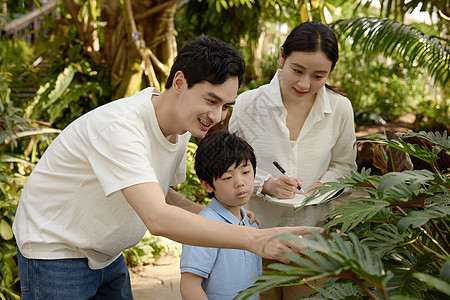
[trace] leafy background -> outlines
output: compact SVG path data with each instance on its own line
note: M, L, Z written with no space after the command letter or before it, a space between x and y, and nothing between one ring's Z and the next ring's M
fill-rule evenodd
M13 37L2 34L0 41L0 260L0 299L19 299L15 243L11 227L21 191L34 165L58 133L77 117L98 106L130 94L147 86L163 86L177 48L194 36L206 34L218 37L232 44L245 55L246 63L245 83L240 92L268 82L277 68L278 48L291 28L306 20L322 21L333 26L340 42L340 60L329 81L346 92L353 105L357 130L374 128L379 135L361 138L358 148L358 172L338 184L367 189L369 199L356 199L330 215L329 229L349 235L332 236L336 241L343 239L342 248L336 249L322 240L325 257L331 257L329 251L345 252L346 242L361 248L365 257L349 251L346 262L335 268L361 267L367 258L377 269L368 275L375 285L365 287L377 297L385 297L379 292L388 277L379 267L388 265L402 287L400 294L415 298L419 293L444 293L448 283L448 254L432 247L437 245L420 228L441 239L433 221L448 241L448 208L441 200L448 199L448 182L438 181L449 177L446 168L448 147L442 134L449 129L449 92L448 4L444 1L380 1L381 7L374 7L375 1L193 0L176 1L126 0L119 1L65 0L54 1L56 10L40 19L38 28L29 27ZM164 251L176 251L177 246L166 240L147 235L137 246L124 252L130 269L151 263ZM187 181L175 188L193 201L207 205L209 200L192 169L197 140L193 139L188 148ZM0 27L36 9L42 8L52 1L2 0ZM318 292L331 299L348 299L356 295L367 295L360 284L335 280ZM434 135L407 136L395 142L381 130L394 123L400 123L416 133L422 130ZM412 21L407 15L416 8L431 15L432 22ZM387 188L379 182L397 176L411 183ZM400 170L392 167L401 160L405 166L409 156L411 166ZM412 173L411 165L416 168L425 166L435 175L422 171ZM417 272L399 278L397 271L403 269ZM130 28L142 34L137 40L132 40ZM410 197L416 206L404 208ZM325 266L325 262L313 254L312 259L318 258L319 266ZM381 245L381 241L385 244L374 252L373 245ZM379 259L368 255L365 251L378 255ZM389 174L404 171L404 175ZM435 132L442 132L440 140ZM406 115L409 123L403 122Z

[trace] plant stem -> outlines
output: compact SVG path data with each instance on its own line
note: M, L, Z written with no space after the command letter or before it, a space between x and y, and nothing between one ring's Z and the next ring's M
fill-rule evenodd
M448 231L450 231L450 227L449 226L445 220L441 220L442 223L447 230Z
M438 234L441 238L445 244L446 248L449 249L450 249L450 245L448 241L446 239L442 232L437 225L433 219L430 219L430 221L433 226L436 230Z
M434 238L434 237L429 234L422 226L418 226L419 229L434 243L437 247L439 249L443 252L444 255L449 256L449 255L446 251ZM406 212L405 212L398 206L394 206L405 216L407 216Z
M374 300L378 300L378 299L363 283L355 277L353 279L357 284L364 292L369 298L370 299Z

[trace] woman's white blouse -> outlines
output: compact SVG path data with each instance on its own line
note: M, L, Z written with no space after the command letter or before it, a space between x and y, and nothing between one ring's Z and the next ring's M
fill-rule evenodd
M279 83L279 76L283 70L279 70L271 82L256 89L242 93L236 100L229 125L229 132L238 132L254 149L257 160L257 172L255 180L255 188L256 194L260 194L264 183L269 177L278 178L282 175L272 162L277 160L290 176L301 178L303 183L303 189L308 192L310 185L318 181L325 182L333 181L356 168L355 159L356 158L354 117L351 102L345 97L329 90L324 87L318 92L316 99L296 141L292 145L289 136L289 131L286 125L287 113L282 101Z

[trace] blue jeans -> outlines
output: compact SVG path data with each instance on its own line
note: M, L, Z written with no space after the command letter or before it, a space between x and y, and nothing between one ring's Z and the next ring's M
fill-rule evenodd
M88 262L86 258L46 260L40 259L26 259L18 249L17 253L20 278L20 284L23 300L33 299L34 300L51 300L55 299L62 300L66 299L74 300L97 299L133 299L130 280L130 275L122 255L107 267L97 270L93 270L88 267Z

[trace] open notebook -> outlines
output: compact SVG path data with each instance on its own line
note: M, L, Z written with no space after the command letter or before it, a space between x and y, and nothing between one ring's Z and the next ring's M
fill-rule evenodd
M281 199L265 195L266 200L273 203L280 205L289 206L296 208L300 206L304 201L307 197L306 198L304 194L297 193L295 197L296 198L288 199ZM323 201L328 201L333 200L339 197L344 191L344 189L341 189L337 191L338 192L333 191L325 193L322 195L309 202L308 205L315 204L317 204Z

